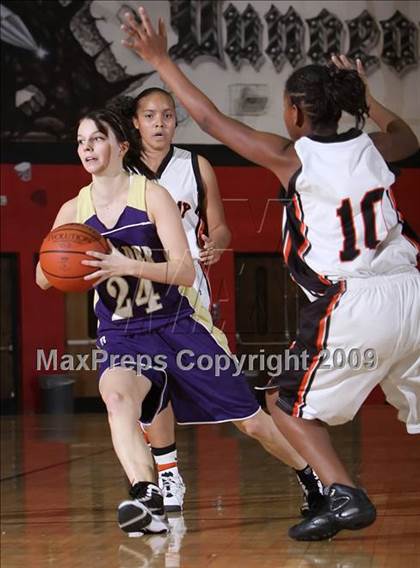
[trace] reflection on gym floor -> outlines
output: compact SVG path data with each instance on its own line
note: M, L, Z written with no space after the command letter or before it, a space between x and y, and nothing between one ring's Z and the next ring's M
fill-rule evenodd
M336 446L360 484L366 487L378 508L378 522L361 532L342 532L332 541L320 543L297 543L287 538L287 528L297 521L301 497L292 472L263 451L258 445L228 425L179 428L177 438L180 468L187 485L184 515L171 515L169 534L129 538L117 528L116 507L126 496L126 481L112 449L105 414L59 416L34 415L2 418L2 565L8 568L59 566L63 568L96 567L140 568L153 567L178 568L257 568L300 567L355 568L417 566L420 556L420 491L418 480L420 465L420 442L416 437L407 435L390 407L369 405L353 423L333 430Z

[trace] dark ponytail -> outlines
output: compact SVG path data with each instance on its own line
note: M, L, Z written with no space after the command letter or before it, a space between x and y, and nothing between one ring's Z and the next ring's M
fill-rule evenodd
M336 127L344 110L356 118L356 128L363 128L369 110L366 101L366 87L356 70L348 70L340 69L333 65L326 66L314 65L307 65L295 71L287 80L285 89L290 98L292 103L300 107L309 118L314 129Z
M351 70L339 69L334 65L330 65L328 69L330 80L331 97L336 103L339 108L355 117L356 121L356 128L362 128L365 124L366 116L368 116L369 110L366 100L366 86L356 70Z
M107 107L122 116L127 122L131 123L132 119L136 112L136 99L130 96L125 95L121 95L112 99L107 103Z
M136 102L133 97L122 95L113 99L108 103L106 108L117 115L124 126L130 145L129 151L126 153L123 164L125 170L131 173L139 173L150 179L156 179L154 173L145 165L141 159L141 138L138 131L134 126L132 119L136 111Z

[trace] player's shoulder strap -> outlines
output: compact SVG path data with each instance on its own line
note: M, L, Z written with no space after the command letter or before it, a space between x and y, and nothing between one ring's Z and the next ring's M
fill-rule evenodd
M130 175L130 183L127 204L129 206L141 210L146 211L145 190L146 177L141 175ZM81 189L77 197L77 222L82 223L96 214L94 208L91 196L91 188L92 184L89 184Z
M199 216L205 218L205 198L206 200L205 188L202 177L199 165L199 156L196 152L191 152L191 159L192 167L197 186L197 190L198 212Z
M145 176L136 174L130 176L130 183L127 204L129 206L143 211L147 211L146 205L145 192L146 186L146 182L147 178Z
M85 221L95 215L95 211L93 205L91 197L91 183L87 186L81 188L77 197L77 215L76 219L78 223L85 223Z

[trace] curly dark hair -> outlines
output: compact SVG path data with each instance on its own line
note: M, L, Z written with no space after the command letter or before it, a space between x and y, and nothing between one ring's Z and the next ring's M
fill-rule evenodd
M366 86L356 70L339 69L333 64L324 66L312 64L296 70L286 81L285 91L289 96L292 103L300 107L309 118L314 129L321 127L336 127L344 110L356 118L356 128L363 128L369 110L366 100Z

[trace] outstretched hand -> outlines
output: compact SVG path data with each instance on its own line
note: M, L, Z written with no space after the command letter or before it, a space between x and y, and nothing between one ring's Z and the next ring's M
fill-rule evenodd
M167 56L167 37L165 24L159 17L157 33L154 28L146 11L142 6L138 11L141 22L141 25L137 22L131 13L124 14L125 23L120 27L128 37L122 40L122 44L133 51L144 60L156 67L159 62Z

